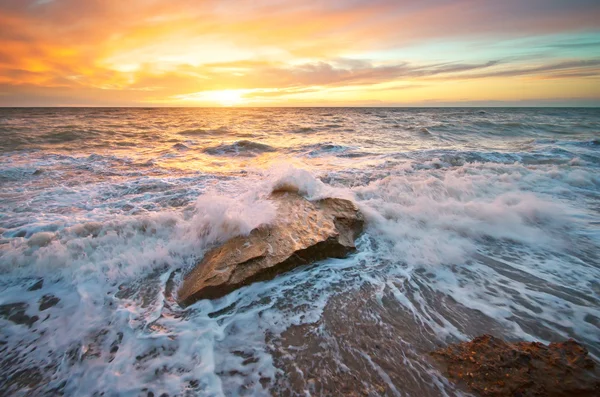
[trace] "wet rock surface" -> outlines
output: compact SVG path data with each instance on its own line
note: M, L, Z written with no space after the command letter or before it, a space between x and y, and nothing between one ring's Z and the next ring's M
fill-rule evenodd
M298 266L331 257L339 258L345 256L355 249L354 240L362 230L364 221L362 215L352 201L335 198L329 198L311 202L296 193L287 191L275 191L270 197L277 205L277 219L273 224L256 228L247 236L241 236L230 239L222 245L207 252L201 262L186 276L178 294L179 303L186 306L198 300L219 298L236 289L254 282L270 279L279 274Z
M28 291L33 291L40 290L43 286L44 281L43 279L39 279L32 285L28 288Z
M346 396L377 397L381 396L456 397L460 395L449 385L444 384L445 379L436 371L430 370L427 353L436 347L427 340L411 313L407 312L388 294L378 297L372 286L365 285L358 290L333 296L328 301L318 321L290 327L280 335L268 339L268 345L276 367L281 370L273 382L272 395L291 397L302 395L299 391L305 391L308 396Z
M444 371L450 380L460 385L466 386L470 391L482 396L500 397L509 396L531 397L535 396L556 397L591 397L600 395L600 372L597 364L588 355L588 351L574 340L546 345L537 342L529 343L525 342L509 343L489 335L474 338L471 342L460 343L436 351L431 355L444 366Z
M43 311L48 309L54 306L60 302L59 298L55 296L50 294L45 294L39 301L39 311Z
M30 316L26 314L26 312L29 306L26 302L18 302L16 303L0 305L0 317L4 318L16 324L26 325L31 328L32 325L39 320L39 316Z

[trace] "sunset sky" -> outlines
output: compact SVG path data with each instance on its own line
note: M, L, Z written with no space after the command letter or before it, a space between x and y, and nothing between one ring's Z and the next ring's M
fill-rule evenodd
M600 0L424 0L418 1L396 0L173 0L0 0L0 106L417 106L476 105L600 105Z

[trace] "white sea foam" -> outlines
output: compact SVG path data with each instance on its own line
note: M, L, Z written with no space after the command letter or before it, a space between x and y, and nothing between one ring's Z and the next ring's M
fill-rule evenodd
M387 269L385 277L369 276L368 283L391 289L401 304L409 308L420 321L443 335L465 336L454 325L432 312L417 308L389 280L413 278L411 269L422 266L435 269L434 285L463 305L511 326L515 335L533 338L510 319L512 312L502 294L495 299L482 293L478 279L471 279L468 289L447 266L468 263L487 239L523 244L532 252L560 253L565 249L560 232L577 227L576 210L560 202L521 189L523 179L545 183L547 173L507 166L499 172L496 164L474 164L436 173L399 168L398 173L346 191L343 195L354 196L368 218L367 238L379 240L377 248L361 243L362 254L349 261L330 262L307 272L299 272L237 291L216 302L200 301L185 318L174 317L164 294L170 271L193 261L208 246L272 221L276 215L274 205L265 199L270 189L293 188L312 198L336 191L307 171L287 165L256 176L263 181L254 185L252 176L240 181L241 194L233 198L213 192L199 196L190 214L168 211L116 220L78 224L51 232L36 232L28 238L14 239L2 252L2 271L12 277L35 276L46 279L43 290L23 296L16 285L1 293L2 302L29 301L28 316L51 316L36 328L36 338L43 330L62 329L61 338L52 337L45 348L38 347L37 356L58 357L52 352L63 351L62 361L69 359L67 352L76 347L75 362L57 368L79 380L66 386L70 394L97 389L133 394L158 371L184 374L176 378L165 375L154 389L174 394L199 383L207 394L229 393L253 380L256 394L264 392L258 378L275 378L276 371L262 335L281 332L291 325L317 321L337 283L344 279L344 272L361 264L364 258L405 263L409 268ZM556 297L534 292L535 298L548 303L541 318L577 324L577 332L591 332L583 319L585 313L600 316L597 310L562 302L554 309L548 300ZM239 343L251 341L257 362L244 379L219 377L223 371L250 371L231 350ZM533 294L521 283L495 274L485 265L470 264L470 269L513 288L521 294ZM36 301L49 292L61 298L61 303L43 313L36 309ZM20 325L6 324L12 343L34 343L16 332ZM556 318L555 311L567 304L577 317ZM231 313L211 318L208 314L233 306ZM571 184L570 170L556 176ZM297 309L281 310L281 301L290 302ZM291 292L302 284L309 284L300 294ZM132 289L132 296L120 293ZM115 345L119 350L113 354L109 353ZM268 304L258 303L268 297ZM157 269L161 277L152 276Z

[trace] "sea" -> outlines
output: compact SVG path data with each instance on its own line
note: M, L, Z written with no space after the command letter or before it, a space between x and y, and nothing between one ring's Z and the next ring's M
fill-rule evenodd
M585 346L595 360L600 358L600 108L4 108L0 110L0 395L27 396L460 396L468 393L447 381L430 352L487 333L511 341L555 342L573 338ZM274 204L266 199L275 187L292 184L309 200L335 196L352 200L365 215L366 225L355 252L344 259L330 259L303 266L268 281L252 284L215 300L203 300L185 308L177 304L177 290L185 276L211 247L277 219Z

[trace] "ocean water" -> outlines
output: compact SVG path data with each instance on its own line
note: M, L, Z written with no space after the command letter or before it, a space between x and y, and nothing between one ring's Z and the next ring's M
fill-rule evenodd
M441 375L428 353L444 345L488 333L510 340L557 341L572 337L585 345L597 360L600 356L600 109L376 109L338 108L290 109L0 109L0 396L169 396L328 395L451 396L464 395ZM305 266L267 282L250 285L215 301L201 301L185 309L176 304L176 292L183 276L211 246L275 219L274 207L264 199L281 182L296 185L307 198L342 197L355 201L368 219L356 253L345 259L332 259Z

